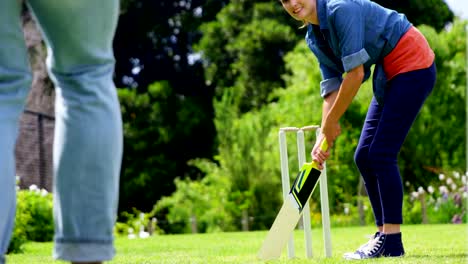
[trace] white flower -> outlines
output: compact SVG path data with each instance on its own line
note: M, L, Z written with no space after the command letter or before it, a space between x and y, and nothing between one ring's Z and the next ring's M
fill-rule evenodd
M439 174L439 178L441 181L444 180L445 177L444 174Z
M48 193L49 192L45 189L41 189L40 193L41 195L41 196L45 197Z
M467 183L467 176L462 176L462 183L465 184Z
M464 197L462 198L468 198L468 193L467 192L463 192L462 196Z
M148 232L140 232L139 234L139 238L143 238L141 239L148 238L150 236Z
M458 189L457 188L457 185L454 183L451 184L451 189L454 190Z
M131 228L128 228L128 237L129 239L133 239L137 237L136 236L133 232L134 232L133 228L129 227Z
M410 186L410 182L408 181L406 181L405 184L405 186L409 187Z
M29 190L32 191L38 191L39 190L37 186L38 185L33 184L29 186Z
M448 191L447 187L443 185L439 187L439 191L442 193L447 193Z
M414 199L418 198L419 194L419 192L412 192L411 195L413 199L414 197Z
M456 179L459 179L460 177L460 173L458 172L454 172L453 174Z
M349 209L350 208L346 207L344 209L344 214L347 215L349 214Z
M145 238L149 237L149 233L144 231L144 226L140 226L140 230L138 235L140 239L141 238Z
M449 185L453 183L453 181L451 178L447 178L446 182L448 186Z
M424 188L420 186L418 189L418 193L421 194L425 193L425 192Z
M427 191L428 189L428 192L432 194L434 192L434 188L432 186L428 186Z

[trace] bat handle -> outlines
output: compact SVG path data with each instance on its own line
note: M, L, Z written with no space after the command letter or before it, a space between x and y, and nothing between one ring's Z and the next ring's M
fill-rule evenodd
M328 143L325 137L324 136L322 143L321 141L320 149L323 151L327 151L328 147ZM312 166L318 169L319 168L319 164L314 160L313 162L312 160Z
M325 137L324 137L322 142L320 146L320 149L323 151L327 151L328 147L328 143Z

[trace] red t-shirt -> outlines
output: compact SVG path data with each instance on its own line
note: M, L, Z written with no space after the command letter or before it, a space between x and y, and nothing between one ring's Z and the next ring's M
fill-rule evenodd
M402 37L399 41L396 46L383 60L383 67L388 80L390 80L398 74L416 70L428 68L434 61L435 55L424 36L422 34L417 28L411 27Z

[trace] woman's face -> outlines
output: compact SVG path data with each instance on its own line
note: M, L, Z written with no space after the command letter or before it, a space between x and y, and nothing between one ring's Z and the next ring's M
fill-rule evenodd
M315 9L315 5L313 5L314 0L280 0L282 4L284 9L295 19L301 21L305 21L312 16L312 14Z

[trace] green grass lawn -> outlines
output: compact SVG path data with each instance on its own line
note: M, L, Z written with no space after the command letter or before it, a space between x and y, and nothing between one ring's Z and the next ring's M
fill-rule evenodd
M257 232L242 232L209 234L159 235L144 239L135 239L131 240L125 237L121 237L116 240L117 255L114 260L107 263L197 263L263 263L256 259L257 252L266 235L266 230ZM402 230L406 256L401 258L382 258L378 260L368 260L360 263L424 263L459 263L468 264L468 225L463 225L423 225L403 226ZM285 249L280 260L267 262L272 263L350 263L342 259L343 253L353 250L367 240L366 235L371 234L375 231L373 227L350 227L346 228L332 228L332 238L333 256L325 259L321 229L314 229L312 234L314 255L312 259L305 259L303 232L299 230L295 231L296 258L289 261ZM23 254L13 254L7 256L7 264L24 264L47 263L53 262L51 255L53 243L27 243Z

